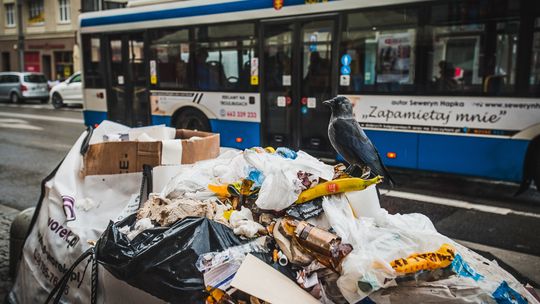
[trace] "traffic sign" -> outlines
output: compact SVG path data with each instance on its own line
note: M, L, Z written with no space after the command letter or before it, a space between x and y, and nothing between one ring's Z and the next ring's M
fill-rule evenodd
M349 66L352 60L351 56L348 54L346 54L341 57L341 62L343 66Z
M347 66L345 65L341 67L340 72L341 70L341 75L349 75L351 74L351 70L350 66Z

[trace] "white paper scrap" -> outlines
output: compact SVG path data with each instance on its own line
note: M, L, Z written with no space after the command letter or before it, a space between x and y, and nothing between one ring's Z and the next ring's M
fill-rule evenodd
M249 254L243 262L230 285L232 286L265 301L275 304L304 303L319 303L319 301L302 289L295 283L279 272L254 256Z
M165 166L157 166L153 168L152 176L153 180L152 186L153 186L152 192L156 193L160 193L162 191L172 178L179 174L187 165L169 165ZM189 169L192 166L188 166Z
M175 140L162 140L162 156L161 165L177 165L181 164L182 158L182 143L180 138Z

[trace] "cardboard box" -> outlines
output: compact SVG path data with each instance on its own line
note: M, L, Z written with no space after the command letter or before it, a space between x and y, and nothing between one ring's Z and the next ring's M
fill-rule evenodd
M84 157L84 175L91 175L114 174L141 172L144 164L155 166L162 165L163 141L149 142L122 141L124 142L107 142L91 145ZM190 164L202 160L214 158L219 155L220 143L220 139L219 134L182 129L176 130L176 139L182 140L171 144L181 144L181 164ZM190 140L193 137L200 137L200 139Z

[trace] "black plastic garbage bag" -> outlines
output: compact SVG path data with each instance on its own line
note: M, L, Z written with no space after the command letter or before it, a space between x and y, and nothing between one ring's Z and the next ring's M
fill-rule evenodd
M122 280L163 300L174 303L204 303L206 294L203 277L195 265L199 255L204 253L223 250L229 247L243 244L230 228L206 218L189 217L177 222L169 227L161 227L145 230L130 241L127 236L119 231L120 227L133 224L136 220L135 215L132 215L118 223L110 223L97 244L97 260L101 264L118 279Z

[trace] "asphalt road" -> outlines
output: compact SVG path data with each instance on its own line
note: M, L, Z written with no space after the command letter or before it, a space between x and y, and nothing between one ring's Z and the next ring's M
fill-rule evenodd
M82 122L82 112L78 110L54 110L48 105L34 105L28 104L15 107L0 103L0 204L22 210L35 205L39 197L41 180L45 177L54 169L67 153L74 141L78 138L85 128ZM58 121L58 119L67 119L67 121Z
M538 288L540 281L540 193L534 189L530 190L518 197L513 197L518 185L459 176L400 170L394 168L390 170L399 184L395 189L381 189L381 205L391 213L404 213L419 212L428 216L440 232L454 239L461 241L490 258L495 258L501 264L524 282L529 282ZM21 210L36 205L40 190L40 181L52 171L62 159L73 143L84 130L81 111L76 109L53 110L49 105L12 105L0 103L0 204Z

